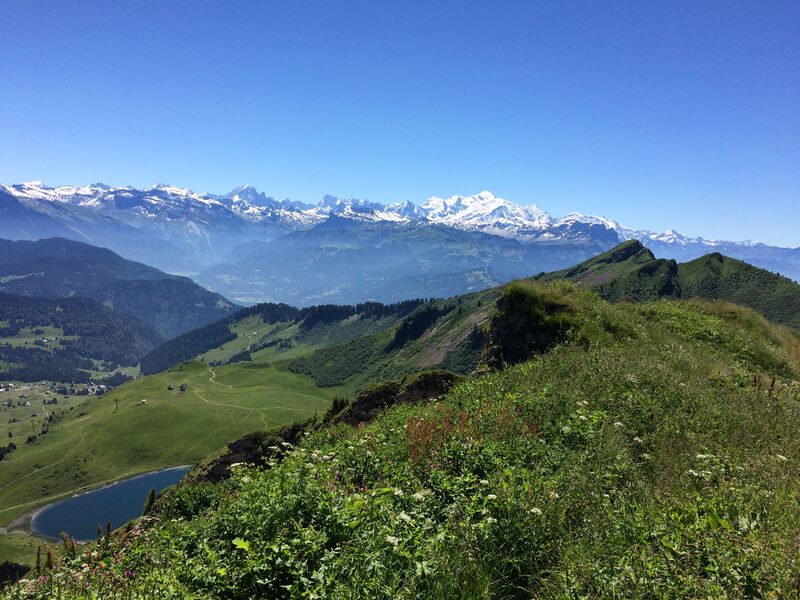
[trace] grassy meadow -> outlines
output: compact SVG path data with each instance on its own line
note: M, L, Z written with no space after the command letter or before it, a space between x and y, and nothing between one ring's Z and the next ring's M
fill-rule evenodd
M34 566L37 547L43 547L47 544L52 544L52 542L44 539L21 532L14 532L16 533L5 535L0 535L0 563L7 560L20 564Z
M76 491L158 468L198 462L221 451L227 443L251 431L272 428L325 412L335 394L344 392L342 388L320 388L308 377L277 369L270 362L240 363L210 368L201 361L181 365L170 371L129 382L102 397L83 398L80 405L69 411L31 444L18 443L18 449L0 464L0 525L6 525L15 518L35 507ZM186 392L179 391L181 384L187 384Z

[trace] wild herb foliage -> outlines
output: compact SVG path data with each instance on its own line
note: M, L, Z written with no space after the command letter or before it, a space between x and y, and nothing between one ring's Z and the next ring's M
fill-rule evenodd
M181 485L160 502L161 520L70 557L7 593L7 597L51 598L66 590L75 597L143 597L156 588L162 597L296 598L509 598L798 597L800 576L800 511L796 510L800 487L800 337L789 329L775 327L745 309L701 302L608 305L580 295L579 317L559 345L505 372L469 377L442 399L424 406L395 406L368 426L326 426L294 446L286 445L266 470L240 466L225 485Z

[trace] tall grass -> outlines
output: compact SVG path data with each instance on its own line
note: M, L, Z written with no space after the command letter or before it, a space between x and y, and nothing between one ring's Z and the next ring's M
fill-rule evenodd
M135 573L126 587L104 586L104 597L142 597L157 584L165 597L290 598L732 598L800 596L800 384L797 380L796 334L729 306L699 302L606 305L587 293L560 286L542 296L522 289L520 303L558 303L543 315L570 315L570 328L549 350L507 370L467 378L442 399L423 406L395 406L367 426L325 426L263 470L240 466L223 486L196 484L179 487L161 502L162 517L156 524L116 536L108 550L65 560L56 572L12 590L9 597L53 597L84 570L113 559L112 571ZM96 595L102 580L91 574L84 596Z

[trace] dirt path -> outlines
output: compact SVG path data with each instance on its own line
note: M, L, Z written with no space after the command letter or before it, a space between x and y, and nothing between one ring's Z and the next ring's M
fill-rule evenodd
M228 403L209 401L199 390L194 390L195 395L207 404L214 406L228 407L231 408L256 413L263 424L265 428L270 428L263 414L260 410L256 409Z
M233 386L226 384L221 383L216 381L216 373L213 367L209 367L210 374L209 381L210 383L231 389L233 388Z
M254 336L258 335L260 333L257 331L250 334L246 334L246 338L247 336L250 342L247 348L248 353L250 351L254 342L253 341Z

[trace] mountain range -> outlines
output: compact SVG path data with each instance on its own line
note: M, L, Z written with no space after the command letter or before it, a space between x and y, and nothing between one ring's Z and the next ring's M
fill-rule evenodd
M451 295L496 285L517 277L565 268L633 238L640 241L658 257L685 261L716 251L800 281L800 248L781 248L753 242L729 242L691 238L672 231L660 233L626 227L611 219L574 213L557 219L535 205L521 206L485 191L471 196L433 197L421 204L409 202L383 205L365 200L326 196L316 205L270 197L250 186L239 187L224 195L204 194L163 184L144 189L103 185L49 187L39 182L0 186L0 237L19 240L58 236L107 247L127 258L151 264L167 272L191 274L202 284L241 303L272 301L308 305L324 301L352 303L367 300L390 302L417 295Z
M240 308L218 294L208 291L186 277L171 275L144 264L124 259L110 250L60 238L52 238L35 241L12 241L0 239L0 292L22 296L55 299L70 297L90 298L119 314L133 317L153 327L162 341L217 320Z

